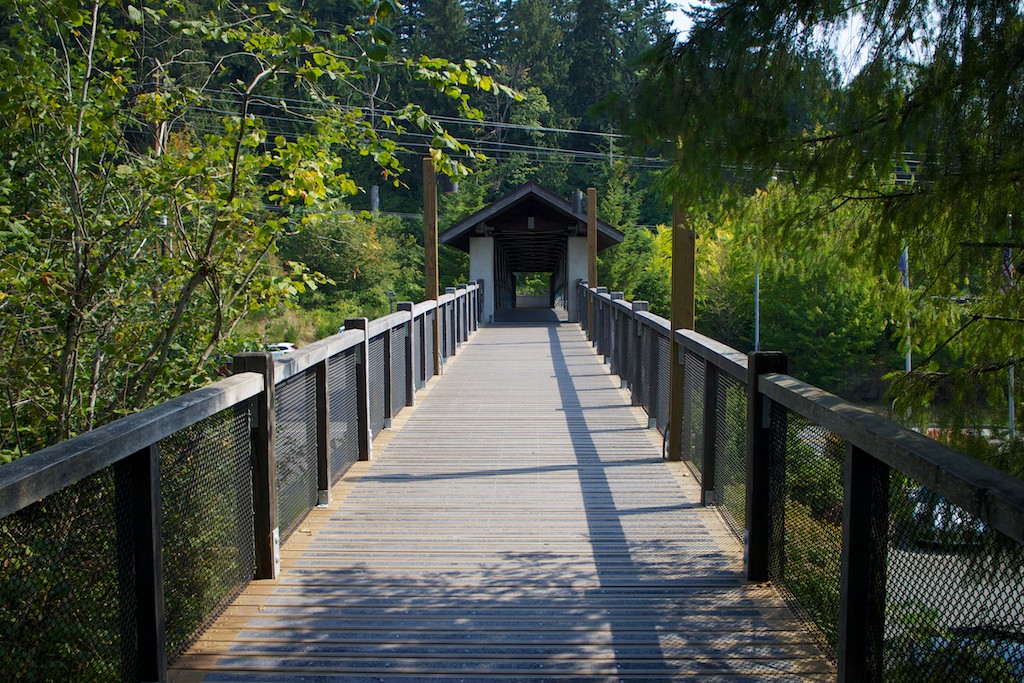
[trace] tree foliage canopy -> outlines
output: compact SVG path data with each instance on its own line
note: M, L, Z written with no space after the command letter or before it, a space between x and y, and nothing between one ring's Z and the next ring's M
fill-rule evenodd
M403 166L394 136L411 127L426 137L438 168L453 175L466 173L461 160L475 155L414 103L380 118L351 104L375 74L397 69L443 94L463 116L479 116L465 91L512 95L484 73L480 62L391 55L395 35L383 24L400 9L392 0L370 3L346 25L329 22L322 28L313 14L273 2L258 6L154 0L138 5L105 0L28 3L0 0L5 18L0 26L0 201L0 353L7 372L0 380L0 455L25 453L207 380L211 358L233 348L229 335L246 315L278 306L328 281L299 262L280 262L278 240L313 224L341 198L357 191L351 159L371 159L384 179L395 184Z
M908 343L914 345L915 372L897 383L903 408L945 396L987 412L989 404L1005 401L1006 368L1021 361L1020 331L1024 316L1021 288L1009 280L1024 246L1022 183L1024 172L1024 20L1021 4L997 0L911 3L883 0L857 4L767 1L713 2L694 12L695 27L685 43L665 42L648 61L646 78L638 84L627 107L632 133L645 144L661 145L673 163L667 184L696 207L730 184L751 193L776 178L792 188L800 200L765 224L765 238L778 248L810 256L835 236L824 231L828 215L855 205L857 221L842 228L851 249L844 263L890 279L904 247L909 253L911 287L902 306L892 301L890 312L910 316Z

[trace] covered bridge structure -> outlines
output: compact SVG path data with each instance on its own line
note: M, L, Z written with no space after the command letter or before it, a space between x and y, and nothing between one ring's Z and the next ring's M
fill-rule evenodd
M455 247L470 254L470 279L483 282L482 321L491 322L503 312L516 307L515 273L550 273L549 306L554 307L558 301L567 308L569 321L576 322L580 319L576 283L587 280L588 236L588 218L579 192L571 203L552 191L534 182L528 182L440 234L439 243ZM597 252L624 241L623 233L598 218L595 227L597 235Z

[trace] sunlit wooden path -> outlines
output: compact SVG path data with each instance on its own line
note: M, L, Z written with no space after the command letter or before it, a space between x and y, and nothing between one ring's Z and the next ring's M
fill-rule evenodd
M646 416L629 402L576 325L495 325L478 331L447 369L375 445L374 460L358 467L337 486L331 506L315 510L284 548L281 579L253 583L193 648L175 663L171 681L235 681L307 683L334 681L612 680L833 680L835 672L772 587L743 580L741 547L713 509L699 506L699 491L683 465L661 461L658 433L645 429Z

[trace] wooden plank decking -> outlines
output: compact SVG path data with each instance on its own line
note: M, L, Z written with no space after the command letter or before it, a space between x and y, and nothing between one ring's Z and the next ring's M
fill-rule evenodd
M329 681L616 680L833 680L835 672L771 586L746 583L742 576L741 547L713 509L700 507L698 488L683 465L662 462L658 433L645 429L646 416L629 402L575 325L511 325L483 328L464 347L445 373L375 446L374 461L361 465L336 488L332 505L315 511L283 549L283 573L279 580L254 582L195 646L175 663L171 681L325 682Z

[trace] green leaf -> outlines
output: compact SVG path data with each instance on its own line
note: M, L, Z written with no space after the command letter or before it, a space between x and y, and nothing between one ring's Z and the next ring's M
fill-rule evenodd
M144 15L138 8L133 5L128 5L127 10L129 16L130 22L137 24L142 24L144 20Z
M387 46L379 43L371 43L366 50L366 54L369 59L373 61L382 61L387 58L388 52L389 52Z

